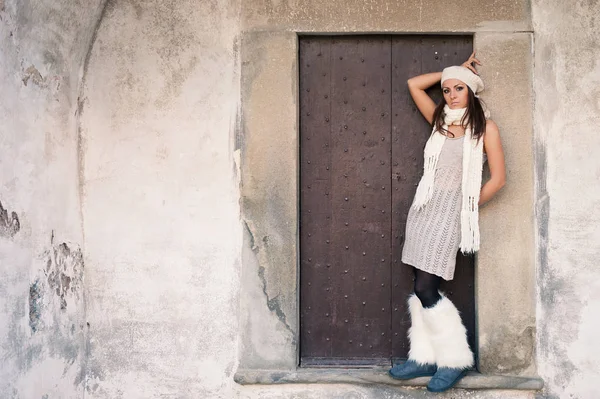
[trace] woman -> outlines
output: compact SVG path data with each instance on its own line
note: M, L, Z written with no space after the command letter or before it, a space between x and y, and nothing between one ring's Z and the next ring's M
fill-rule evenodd
M465 328L454 304L438 290L442 279L453 280L456 256L459 249L464 253L475 253L479 248L478 207L492 198L505 184L505 169L503 152L497 125L489 117L478 97L484 85L475 68L474 63L481 65L473 53L463 65L445 68L442 72L424 74L408 80L409 91L420 112L433 127L433 131L425 147L424 173L419 184L407 219L406 238L402 254L402 262L413 267L415 278L414 292L408 300L411 323L409 331L410 350L407 362L393 367L388 373L395 379L408 379L420 376L433 376L426 389L441 393L456 384L474 364L473 354L468 346ZM424 90L441 80L444 101L437 106ZM484 151L487 156L491 177L481 188Z

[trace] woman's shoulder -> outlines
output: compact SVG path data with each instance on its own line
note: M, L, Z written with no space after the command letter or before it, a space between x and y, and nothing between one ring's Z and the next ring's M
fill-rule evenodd
M496 123L491 119L487 119L486 122L486 127L485 129L486 133L491 132L498 132L498 127Z

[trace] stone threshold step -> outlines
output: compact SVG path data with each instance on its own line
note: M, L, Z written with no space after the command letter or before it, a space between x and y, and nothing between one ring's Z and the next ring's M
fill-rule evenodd
M242 385L263 384L267 385L278 384L357 384L364 385L381 384L394 386L415 387L425 387L431 377L421 377L409 380L395 380L388 376L387 372L388 368L351 369L337 368L318 369L314 368L306 368L294 370L270 370L242 369L237 371L234 377L235 382ZM544 384L542 379L537 377L528 377L497 375L487 375L472 371L456 384L455 388L474 389L503 389L526 390L541 390Z

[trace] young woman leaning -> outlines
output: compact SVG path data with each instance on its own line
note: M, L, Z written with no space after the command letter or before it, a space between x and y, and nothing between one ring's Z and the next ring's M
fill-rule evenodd
M408 335L410 343L408 360L393 367L388 373L395 379L408 379L420 376L433 376L426 387L435 392L445 391L457 383L474 364L473 354L467 342L466 330L455 306L439 289L441 280L453 280L457 252L473 253L479 250L478 210L480 205L491 199L505 184L505 168L503 151L497 126L492 120L477 96L485 87L476 70L475 64L481 65L474 53L460 66L451 66L440 72L419 75L408 80L409 91L420 112L434 129L424 149L424 171L408 214L402 263L412 266L415 275L414 292L408 300L411 323ZM424 90L440 81L444 100L437 106ZM482 186L482 166L486 156L492 177Z

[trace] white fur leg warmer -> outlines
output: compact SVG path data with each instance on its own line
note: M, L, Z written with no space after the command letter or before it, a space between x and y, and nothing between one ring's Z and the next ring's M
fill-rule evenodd
M410 343L410 347L408 359L413 360L417 363L423 365L436 363L434 349L431 340L429 331L423 319L423 307L418 297L413 293L408 300L408 304L411 321L411 326L408 331L408 336Z
M468 345L467 338L466 329L463 324L457 309L451 301L442 294L442 298L432 307L423 309L423 319L430 332L436 360L438 367L461 368L468 368L473 366L474 361L473 354Z

